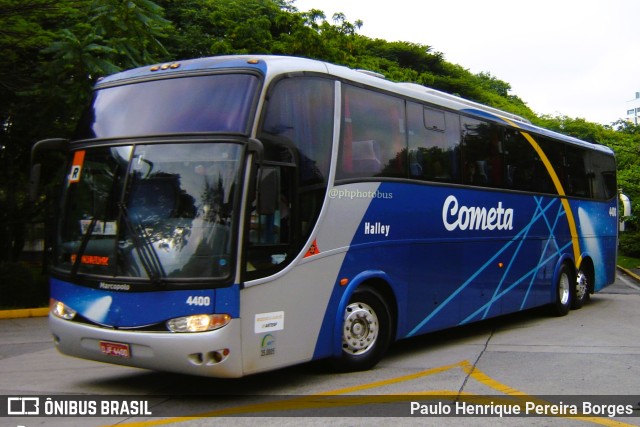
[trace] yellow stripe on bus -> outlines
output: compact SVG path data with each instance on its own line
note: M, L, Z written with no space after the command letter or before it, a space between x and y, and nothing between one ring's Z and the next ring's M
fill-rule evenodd
M558 194L561 198L561 202L564 208L567 218L570 231L576 268L580 267L582 260L581 252L576 223L569 201L566 197L566 193L558 176L552 164L536 140L528 133L522 130L519 131L529 143L533 147L540 157L548 173L552 180ZM519 126L510 120L502 118L511 125L519 129Z

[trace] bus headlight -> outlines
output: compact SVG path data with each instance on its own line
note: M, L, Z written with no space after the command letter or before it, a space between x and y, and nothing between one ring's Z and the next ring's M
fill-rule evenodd
M182 333L197 332L202 332L209 331L221 328L228 324L231 320L231 316L227 314L214 314L210 315L200 314L172 319L166 322L167 327L170 331Z
M50 299L50 313L62 319L68 320L72 320L75 316L77 312L69 307L63 303L54 299Z

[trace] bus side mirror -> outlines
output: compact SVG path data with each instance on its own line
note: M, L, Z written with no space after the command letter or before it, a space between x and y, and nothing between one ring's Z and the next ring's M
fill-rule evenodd
M264 166L260 168L258 178L258 204L257 206L259 215L273 215L278 210L279 196L279 188L280 178L279 169L274 167L266 167Z
M40 179L42 168L42 164L38 162L38 158L43 154L54 152L62 152L66 151L68 144L68 140L61 138L55 138L51 139L47 139L36 142L31 149L31 168L29 184L29 198L31 202L34 202L37 198Z

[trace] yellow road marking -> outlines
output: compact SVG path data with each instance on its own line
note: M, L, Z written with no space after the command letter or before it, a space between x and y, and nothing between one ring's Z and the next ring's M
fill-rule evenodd
M527 401L542 405L549 405L549 402L539 399L533 398L523 392L512 388L488 376L467 362L463 367L464 371L477 381L489 387L506 394L513 396L518 396L521 401ZM632 424L625 423L607 418L603 418L586 416L576 416L550 415L549 416L560 418L569 418L573 420L577 420L597 424L613 427L632 426Z
M514 398L522 404L527 401L542 405L551 403L530 396L523 392L506 385L490 377L465 360L457 363L429 369L412 374L324 392L282 400L273 400L265 402L215 410L190 416L168 418L157 420L135 422L117 425L121 427L148 427L178 423L212 417L236 416L243 414L248 414L302 410L357 406L379 403L383 404L407 401L407 396L434 397L450 397L454 400L463 397L465 401L482 402L486 404L507 403L514 404ZM448 371L459 367L464 373L480 383L488 387L506 395L505 398L484 396L471 393L447 390L404 392L400 394L386 394L351 396L346 394L364 390L377 388L410 381ZM547 415L553 417L570 419L613 427L627 427L633 425L606 418L583 416L555 415Z
M440 367L430 369L413 374L408 375L375 382L352 387L344 388L316 394L320 396L333 395L337 395L360 391L368 389L381 387L402 382L406 382L427 376L436 374L456 368L465 366L466 361L462 361L457 363Z

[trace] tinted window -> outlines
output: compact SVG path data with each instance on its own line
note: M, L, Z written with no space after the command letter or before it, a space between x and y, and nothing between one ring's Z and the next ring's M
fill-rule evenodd
M565 144L561 143L561 142L538 136L534 136L554 170L563 188L567 191L567 179L568 173L565 155ZM557 190L551 179L549 183L540 183L541 187L537 191L548 193L556 194Z
M463 140L463 180L465 184L502 188L505 184L504 177L505 163L504 165L503 128L495 124L464 117L461 121Z
M503 148L505 156L505 175L504 177L505 187L516 190L549 193L555 193L555 188L546 168L542 160L529 141L519 131L506 129L504 134L503 143Z
M429 130L442 132L446 130L445 117L445 112L428 108L423 108L424 127Z
M406 140L404 100L365 89L345 85L344 90L340 162L336 179L359 177L406 177Z
M592 151L588 153L588 170L587 174L593 197L597 199L606 200L613 198L617 195L616 166L614 157L601 152Z
M76 133L76 139L125 137L166 134L204 132L247 133L250 118L259 83L255 76L237 74L233 75L217 75L177 78L149 81L96 90L92 104L83 116Z
M249 280L270 275L286 266L300 251L309 249L302 246L307 240L319 215L325 195L329 172L333 141L335 93L335 81L317 77L291 77L276 82L269 91L259 138L264 146L264 162L259 171L261 175L270 177L277 201L271 209L264 209L262 203L258 203L259 210L253 209L250 215L246 271L246 276ZM258 199L268 199L262 191Z
M565 160L567 173L565 190L567 195L579 197L591 197L592 195L587 176L585 163L588 159L586 155L587 151L582 148L569 145L565 147Z
M268 104L262 128L261 138L266 145L268 160L294 162L293 157L299 157L302 183L325 182L328 176L330 164L333 131L334 101L334 81L320 78L290 78L281 81L270 91ZM291 147L295 147L295 153L290 152Z
M408 164L410 177L414 179L444 182L459 182L460 131L459 118L458 114L431 109L415 103L409 102L407 106L407 126L409 146Z

